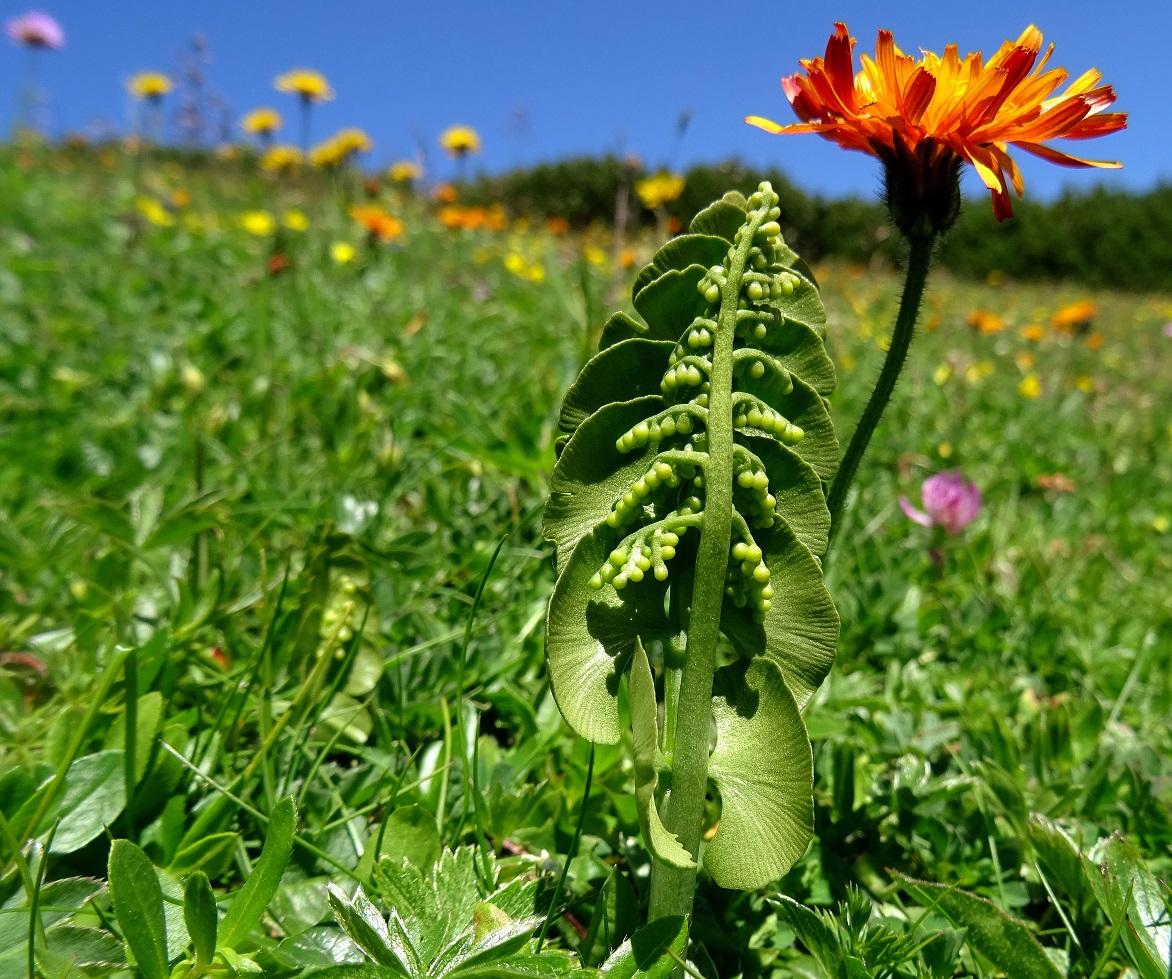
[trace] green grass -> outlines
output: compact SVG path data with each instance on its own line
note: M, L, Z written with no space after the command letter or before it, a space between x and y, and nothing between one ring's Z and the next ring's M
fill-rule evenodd
M407 225L402 244L367 246L331 190L147 162L9 154L0 160L0 886L0 977L25 975L28 896L42 874L42 925L115 930L108 893L66 894L59 880L105 877L111 838L137 842L180 895L187 874L202 869L222 898L249 875L278 800L292 794L299 808L293 856L264 922L241 949L274 974L326 965L342 954L324 886L370 880L375 853L401 852L391 812L420 805L444 842L496 848L505 876L536 875L551 889L575 832L589 752L562 725L545 683L541 632L554 571L539 529L560 396L579 368L585 328L601 326L611 273L582 259L580 242L541 232L448 232L419 200L384 197ZM778 889L807 904L832 905L859 884L893 922L914 917L914 900L893 871L986 895L1069 955L1071 976L1089 976L1101 951L1113 976L1128 961L1096 911L1061 893L1031 842L1031 813L1053 818L1084 846L1120 830L1166 880L1172 868L1172 529L1172 340L1161 334L1172 300L1055 286L968 283L938 275L929 281L928 322L864 465L826 574L844 622L837 665L805 716L815 745L817 841ZM551 928L550 943L575 947L611 865L625 869L641 896L648 885L624 749L598 746L581 847L567 880L570 913ZM898 296L897 280L844 265L821 270L840 385L832 410L845 439L875 376ZM791 929L756 895L720 891L708 881L699 894L694 961L713 975L807 975ZM982 514L963 534L940 544L898 509L928 473L959 466L985 493ZM1020 335L1070 300L1094 300L1102 349L1049 329L1041 342ZM134 209L138 193L164 198L186 188L203 228L153 225ZM240 212L302 208L310 229L257 238L238 228ZM126 962L104 948L74 958L92 976ZM965 324L978 307L1003 317L1004 331L982 336ZM545 270L539 283L505 268L510 253ZM357 258L340 266L328 254L338 240L354 242ZM989 975L966 948L957 974ZM275 247L293 264L274 276L266 264ZM1055 472L1074 481L1070 492L1044 487ZM1018 391L1030 372L1042 385L1035 399Z

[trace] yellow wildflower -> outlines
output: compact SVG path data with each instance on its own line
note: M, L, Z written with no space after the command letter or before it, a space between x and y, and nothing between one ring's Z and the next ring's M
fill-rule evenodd
M423 174L421 165L413 161L402 160L394 163L388 168L387 174L390 180L396 183L409 183L421 178Z
M1089 375L1084 374L1077 377L1075 383L1076 387L1083 393L1093 393L1095 386L1094 379Z
M283 125L283 118L275 109L268 107L260 107L246 114L241 123L242 130L251 135L270 136Z
M243 229L250 234L258 237L270 235L276 230L276 223L271 214L262 210L245 211L240 217L240 224Z
M585 245L583 248L583 256L589 264L600 267L605 264L607 256L605 250L595 245Z
M933 381L938 386L942 386L953 377L954 373L952 366L948 362L938 366L933 375Z
M1018 387L1019 393L1025 397L1031 399L1035 399L1040 396L1042 390L1040 381L1036 373L1031 372L1022 380Z
M1022 330L1022 337L1033 342L1039 342L1044 338L1045 334L1044 328L1040 325L1036 324L1030 324Z
M170 212L155 198L146 196L140 196L135 199L135 207L138 212L151 223L157 226L170 226L174 224L174 219Z
M1166 515L1157 515L1152 521L1152 528L1158 533L1162 535L1168 532L1172 527L1172 523Z
M167 76L161 72L139 72L131 78L127 85L128 92L137 99L159 100L173 89L173 81Z
M297 232L303 232L307 230L309 223L307 216L301 211L297 209L288 209L283 216L283 224L288 229Z
M954 450L952 444L947 441L942 441L937 447L937 454L943 459L949 459L953 454Z
M334 92L323 75L315 71L307 69L294 69L276 77L274 87L279 92L293 94L308 102L322 102L334 99Z
M303 162L304 157L301 151L295 147L286 145L274 145L265 151L260 160L259 165L262 170L269 173L280 174L288 173L297 169Z
M679 198L685 188L685 179L681 175L662 172L636 182L636 191L640 199L646 208L650 210L657 210L667 204L673 202Z
M442 148L453 158L458 158L478 154L481 150L481 142L478 132L470 127L457 125L448 128L440 135L439 142Z
M347 242L341 241L336 241L330 247L330 255L334 262L338 264L345 264L354 259L356 253L353 245Z

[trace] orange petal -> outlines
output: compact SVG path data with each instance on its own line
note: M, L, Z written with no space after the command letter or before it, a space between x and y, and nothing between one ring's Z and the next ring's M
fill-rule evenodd
M1122 163L1115 161L1097 161L1078 158L1061 152L1050 147L1035 143L1022 142L1014 144L1022 149L1049 162L1068 167L1077 168L1105 168L1116 169L1122 167Z

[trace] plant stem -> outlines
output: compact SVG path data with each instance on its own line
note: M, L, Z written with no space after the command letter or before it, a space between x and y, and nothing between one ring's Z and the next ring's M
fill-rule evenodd
M831 518L831 537L836 536L845 499L871 438L888 403L904 364L912 339L930 265L935 233L911 236L906 276L898 314L889 349L874 390L866 406L831 485L827 500Z
M688 636L676 710L671 793L665 803L664 823L695 859L698 853L706 796L712 720L712 687L732 527L733 448L732 375L737 308L745 265L757 229L765 218L762 211L744 229L725 282L714 340L707 421L708 457L704 474L705 502L688 623ZM649 920L671 915L691 915L697 868L681 870L658 861L653 864Z

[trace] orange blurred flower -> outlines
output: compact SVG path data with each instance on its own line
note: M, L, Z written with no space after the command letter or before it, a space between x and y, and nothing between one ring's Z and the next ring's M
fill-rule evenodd
M397 218L378 206L370 205L350 207L349 215L362 226L371 237L386 242L402 236L404 229L403 223Z
M455 204L458 198L458 194L455 187L448 183L441 183L434 188L433 195L434 199L442 204L448 205Z
M1051 327L1068 335L1087 330L1099 311L1093 302L1088 301L1080 301L1063 306L1051 316Z
M565 218L559 217L550 217L547 222L548 229L551 234L560 236L566 234L570 229L570 224Z
M844 23L838 23L823 57L800 61L805 73L782 78L782 88L800 122L786 126L752 115L746 121L770 133L817 133L847 148L866 152L883 160L893 215L903 231L922 233L946 229L954 220L959 203L958 175L963 162L971 163L992 195L994 213L999 221L1012 215L1009 187L1020 197L1024 191L1022 177L1007 150L1010 144L1052 163L1073 167L1118 167L1118 163L1084 160L1043 145L1056 138L1087 139L1125 129L1127 114L1103 111L1115 101L1115 93L1094 68L1084 73L1059 94L1054 94L1070 77L1063 68L1044 69L1054 48L1052 44L1041 58L1042 33L1031 24L1015 42L1006 41L986 63L978 51L960 58L956 44L947 46L942 57L926 50L918 61L895 46L891 32L880 30L874 59L863 55L861 73L853 72L853 39Z
M1105 340L1104 336L1099 333L1093 333L1087 337L1086 344L1089 349L1093 351L1098 351L1104 346Z
M476 230L481 228L491 231L501 231L506 229L508 225L507 217L502 207L495 205L489 208L479 207L460 207L450 206L441 208L436 216L441 224L450 229Z
M619 265L624 269L628 269L635 265L638 261L637 256L634 250L630 248L625 248L620 252L619 259Z
M1002 331L1005 325L1003 319L987 310L979 309L969 314L967 321L968 326L985 335L995 334Z
M1049 489L1061 493L1071 493L1077 489L1077 483L1069 477L1061 473L1041 473L1036 478L1036 484L1043 489Z
M1037 342L1042 340L1045 336L1045 332L1043 327L1037 324L1030 324L1022 330L1022 336L1029 341Z

